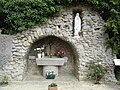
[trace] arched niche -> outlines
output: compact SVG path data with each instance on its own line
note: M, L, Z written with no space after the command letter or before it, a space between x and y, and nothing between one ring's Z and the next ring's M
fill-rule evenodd
M68 59L66 63L62 66L59 66L58 72L60 77L64 75L71 75L78 76L76 75L78 71L77 70L78 66L77 65L77 60L78 56L76 51L74 47L70 42L66 41L65 40L55 36L46 36L34 42L31 46L29 50L28 55L27 68L28 76L28 78L30 74L31 75L42 76L43 70L42 71L43 67L44 66L38 66L36 63L36 62L35 58L31 59L29 59L29 55L31 58L31 56L35 56L37 59L37 52L35 50L36 48L40 48L44 46L42 45L46 46L45 50L45 54L48 58L49 56L48 54L50 50L49 44L51 44L52 59L53 57L54 59L54 55L56 58L56 52L60 50L63 50L64 52L64 56L67 57L68 57Z
M77 19L79 17L80 18L80 22L79 23L80 23L80 27L81 27L79 31L78 36L83 33L81 32L82 30L82 9L73 9L73 36L76 36L74 35L75 31L75 18L78 13L78 15ZM76 23L78 24L78 22ZM78 25L76 26L78 27Z

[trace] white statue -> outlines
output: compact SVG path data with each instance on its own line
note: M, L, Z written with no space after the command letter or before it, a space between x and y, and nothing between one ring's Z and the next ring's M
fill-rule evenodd
M74 24L74 36L79 36L79 33L81 29L81 20L79 16L79 13L76 13Z

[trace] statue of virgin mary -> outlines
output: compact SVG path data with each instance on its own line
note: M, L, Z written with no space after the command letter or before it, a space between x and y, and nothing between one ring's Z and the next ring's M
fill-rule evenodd
M74 36L79 36L79 33L81 29L81 20L79 16L79 13L76 13L75 19L74 22Z

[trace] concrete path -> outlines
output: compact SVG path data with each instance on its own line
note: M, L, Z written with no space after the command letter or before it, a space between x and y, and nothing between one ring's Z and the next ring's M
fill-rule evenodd
M21 81L17 82L19 81L10 82L9 85L5 86L0 86L0 90L48 90L48 85L53 82L57 83L58 87L58 90L120 90L120 85L116 85L115 83L103 83L99 85L96 85L92 83L94 82L86 81L78 81L75 77L74 75L69 74L65 75L65 72L63 76L62 74L54 79L45 79L45 77L41 76L32 75L28 75L25 80L20 82Z
M10 82L9 85L5 86L0 86L0 90L48 90L48 85L53 82L57 83L58 85L58 90L120 90L120 86L115 84L116 83L105 83L107 84L103 83L99 85L96 85L89 81L60 81L50 80L46 80L44 81L30 81L14 82Z

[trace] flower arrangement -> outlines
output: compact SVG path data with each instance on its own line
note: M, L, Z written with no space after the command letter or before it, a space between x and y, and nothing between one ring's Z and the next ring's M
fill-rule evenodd
M60 57L60 58L64 57L64 55L65 53L63 48L56 51L56 56Z
M56 75L56 74L52 69L50 72L49 70L46 74L46 79L54 79Z
M39 48L40 47L34 49L34 51L38 52L36 53L40 53L44 52L44 48L43 47Z
M42 48L35 48L34 51L36 51L39 59L40 58L41 58L45 56L44 49L44 47L40 47Z
M83 38L83 34L84 30L82 28L78 33L79 37L81 34Z

